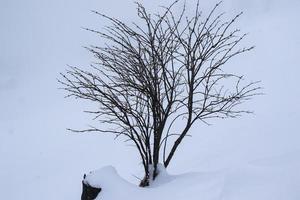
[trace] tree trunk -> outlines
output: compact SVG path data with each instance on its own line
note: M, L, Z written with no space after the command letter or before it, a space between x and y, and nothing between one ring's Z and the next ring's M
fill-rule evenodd
M150 178L149 174L147 175L145 175L143 179L141 181L139 185L141 187L145 187L149 186L150 182Z

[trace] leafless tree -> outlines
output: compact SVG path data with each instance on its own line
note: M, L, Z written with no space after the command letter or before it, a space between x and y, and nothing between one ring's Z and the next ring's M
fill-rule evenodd
M240 17L240 13L228 21L223 19L224 13L217 13L220 3L214 6L210 13L204 16L200 10L198 1L193 16L187 15L185 3L180 13L174 14L174 6L178 4L178 0L168 7L163 7L163 12L151 15L140 3L136 3L138 17L142 23L134 23L129 25L115 18L93 11L96 14L109 21L110 25L102 31L86 29L97 34L106 42L105 46L91 46L86 48L97 58L97 63L93 64L89 71L74 67L70 67L62 74L59 81L70 96L95 102L99 104L99 108L88 112L94 115L101 125L76 132L94 132L109 133L125 137L134 144L138 151L144 167L145 175L139 186L148 186L150 179L154 179L159 172L157 168L160 161L166 167L168 167L179 145L189 132L190 128L197 122L208 123L208 119L221 118L234 118L250 111L238 109L238 105L258 94L260 89L256 82L244 83L243 77L223 71L225 63L233 57L251 50L253 46L244 48L239 47L246 34L241 34L239 29L233 29L234 22ZM178 122L183 126L182 130L175 126Z

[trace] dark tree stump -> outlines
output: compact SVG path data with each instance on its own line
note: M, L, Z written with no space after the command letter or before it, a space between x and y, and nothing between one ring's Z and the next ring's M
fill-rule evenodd
M81 200L94 200L100 192L102 190L101 188L97 188L89 185L89 184L84 181L84 180L86 176L87 175L84 175L82 183L82 191Z

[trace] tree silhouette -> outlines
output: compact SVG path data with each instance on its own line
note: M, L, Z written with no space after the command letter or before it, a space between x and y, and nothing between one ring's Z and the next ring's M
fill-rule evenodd
M150 178L154 180L159 172L157 167L160 162L166 167L168 167L179 145L189 132L190 128L197 122L208 123L208 119L221 118L233 118L250 111L238 109L238 105L258 94L260 88L256 82L244 83L242 76L226 72L222 69L229 59L250 50L254 47L242 48L238 46L247 34L240 34L240 29L232 29L234 22L240 17L240 13L228 21L222 19L224 13L216 13L220 3L216 4L206 17L202 16L198 2L192 17L187 15L185 3L179 15L173 13L174 6L178 4L178 0L168 7L163 7L163 13L149 14L141 3L136 3L138 17L142 22L129 25L115 18L93 11L96 14L109 21L110 25L105 27L104 31L85 29L97 34L106 42L105 46L91 46L86 48L97 58L97 63L92 65L90 70L84 70L77 67L70 67L62 74L59 81L70 96L98 103L100 107L90 112L100 122L101 127L94 127L74 132L93 132L110 133L119 136L124 136L136 146L144 167L145 175L139 186L148 186ZM180 130L174 125L178 123L184 127Z

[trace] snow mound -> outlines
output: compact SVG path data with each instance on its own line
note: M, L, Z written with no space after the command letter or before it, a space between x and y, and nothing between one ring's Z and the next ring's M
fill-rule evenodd
M154 182L152 182L150 187L142 188L128 182L118 175L117 171L111 166L107 166L95 171L90 172L85 178L84 182L94 187L100 187L103 189L95 200L104 200L127 199L135 200L136 199L150 200L170 197L172 200L183 199L195 200L200 198L204 200L207 199L215 199L221 193L214 190L218 185L223 186L223 179L219 177L222 176L219 172L213 173L190 173L179 175L169 175L163 166L159 164L158 168L159 174Z
M276 157L265 158L251 162L247 164L212 172L197 172L178 175L171 175L160 165L158 169L159 174L155 181L151 183L151 187L142 188L128 182L118 175L117 171L112 166L108 166L92 172L86 176L84 181L94 187L100 187L103 189L95 200L116 200L120 199L141 200L165 199L180 200L253 200L266 200L270 199L275 200L300 200L300 194L299 190L300 186L300 176L299 172L300 162L294 155L284 155Z

